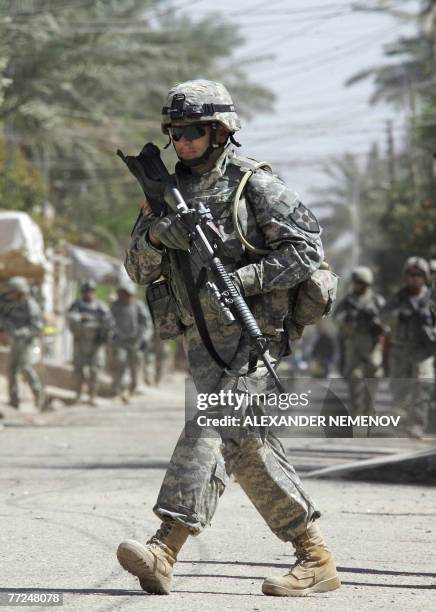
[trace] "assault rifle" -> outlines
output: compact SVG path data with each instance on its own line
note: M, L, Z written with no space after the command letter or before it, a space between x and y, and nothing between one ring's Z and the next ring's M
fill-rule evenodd
M169 173L160 156L160 149L152 143L147 143L138 156L125 156L120 149L116 153L126 164L131 172L137 178L154 213L159 216L163 211L164 202L175 212L189 233L191 245L188 255L182 251L176 251L177 256L188 290L188 296L200 335L210 355L218 365L228 372L234 374L216 351L209 336L198 296L195 291L188 288L195 286L188 258L194 261L204 274L207 270L210 280L205 285L220 312L224 323L230 324L236 321L249 336L256 360L260 357L272 377L279 392L284 393L284 388L267 353L268 341L261 331L247 304L227 272L218 255L222 238L219 231L214 224L211 212L201 203L196 211L188 207L176 185L174 179Z

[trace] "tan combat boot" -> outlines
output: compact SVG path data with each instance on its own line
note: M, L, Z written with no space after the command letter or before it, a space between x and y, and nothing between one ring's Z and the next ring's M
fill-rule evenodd
M340 587L340 581L333 556L323 541L319 526L314 521L308 525L306 532L292 542L295 549L296 562L284 577L267 578L262 585L263 594L278 596L303 596L311 593L331 591Z
M125 570L138 577L142 589L150 593L162 595L168 595L170 591L173 572L173 566L176 561L178 553L189 535L189 530L183 525L169 518L162 523L160 528L152 538L144 545L134 540L128 540L120 544L117 551L118 561Z

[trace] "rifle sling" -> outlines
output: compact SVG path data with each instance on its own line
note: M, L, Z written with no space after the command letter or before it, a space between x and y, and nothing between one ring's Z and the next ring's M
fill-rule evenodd
M215 348L209 334L198 294L201 287L199 282L195 283L192 273L187 252L181 251L177 251L177 261L182 272L192 313L201 338L206 349L211 357L219 367L225 371L228 375L237 377L249 375L257 369L258 356L255 351L250 351L249 358L248 367L246 371L236 371L231 369L230 365L225 362L218 353ZM199 277L204 283L206 275L202 270ZM190 291L189 287L196 287L196 291Z
M189 257L186 252L177 250L177 259L182 272L192 313L194 317L197 328L203 343L209 354L218 366L224 370L230 370L230 366L220 357L213 344L209 334L197 290L196 292L188 289L194 287L199 290L195 283L189 261Z

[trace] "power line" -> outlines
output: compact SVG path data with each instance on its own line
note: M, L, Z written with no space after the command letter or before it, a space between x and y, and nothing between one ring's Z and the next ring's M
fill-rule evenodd
M298 76L303 73L305 74L312 69L344 58L346 53L348 55L350 51L354 51L366 46L370 41L379 39L382 33L389 33L397 30L397 27L391 27L387 29L385 27L375 33L371 32L370 36L361 36L355 39L349 44L345 44L338 47L330 53L318 53L308 58L297 63L298 69L294 70L285 69L275 73L269 74L269 83L288 77L293 77Z
M250 56L268 51L280 45L287 40L296 38L296 37L311 31L313 27L322 22L324 22L346 14L351 10L348 8L311 21L308 26L302 28L294 32L287 31L284 35L278 38L275 36L267 39L273 41L272 44L264 45L260 47L255 47L254 49L250 49ZM241 61L245 61L243 57Z

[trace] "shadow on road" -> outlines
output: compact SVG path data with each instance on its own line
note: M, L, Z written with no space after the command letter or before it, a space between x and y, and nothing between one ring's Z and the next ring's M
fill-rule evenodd
M434 572L415 572L395 570L388 570L361 568L354 568L338 566L337 571L345 573L353 573L373 575L407 576L424 577L429 577L435 579L436 575ZM214 565L236 565L258 567L263 567L285 569L289 568L290 563L264 563L244 561L200 560L178 560L178 565L185 563L186 564L192 564L205 565L209 564ZM434 587L436 589L436 583Z

